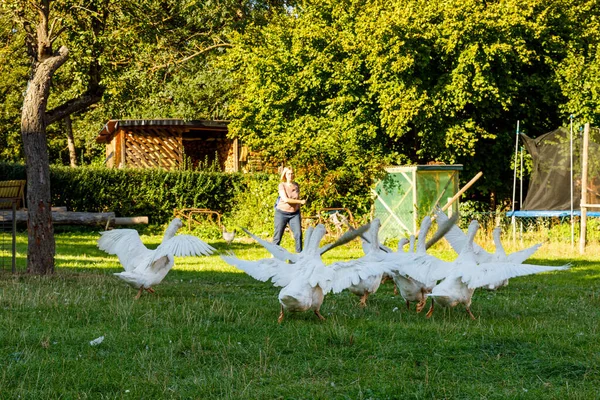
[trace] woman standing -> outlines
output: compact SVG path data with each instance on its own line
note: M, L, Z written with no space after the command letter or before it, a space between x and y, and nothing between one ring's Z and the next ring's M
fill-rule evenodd
M300 200L300 192L299 185L294 180L295 176L292 167L285 167L282 172L280 182L278 189L279 195L278 201L275 208L273 244L279 245L287 224L293 233L295 241L295 247L296 253L302 252L302 234L300 206L305 204L307 200Z

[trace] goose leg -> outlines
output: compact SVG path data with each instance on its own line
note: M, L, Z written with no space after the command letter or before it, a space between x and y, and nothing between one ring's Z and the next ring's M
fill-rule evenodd
M469 315L470 316L472 320L476 320L476 318L472 313L469 307L467 307L466 310Z
M360 307L362 308L366 307L367 297L368 299L369 293L370 292L365 291L363 295L360 300Z
M393 289L394 295L398 295L398 289L395 283L391 277L389 276L384 276L382 279L381 284L383 284L389 280L392 280L393 284Z
M141 286L138 291L136 296L133 298L136 300L138 300L140 297L144 289L144 288L145 287Z
M426 316L426 318L430 318L434 310L434 300L432 297L432 300L430 308L427 313Z
M151 287L144 289L150 293L153 293L154 295L155 291L152 287Z
M321 320L323 321L326 319L320 314L319 310L315 310L314 312L317 317Z
M281 323L283 321L284 315L284 309L283 305L281 305L281 309L280 314L278 318L278 323Z
M425 296L422 300L417 303L416 308L417 313L420 313L423 309L426 303L427 299Z
M410 302L411 301L407 300L406 301L407 310L411 309L410 308Z

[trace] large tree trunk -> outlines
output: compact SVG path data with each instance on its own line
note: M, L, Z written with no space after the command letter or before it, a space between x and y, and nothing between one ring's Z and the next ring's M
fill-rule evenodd
M35 274L52 274L54 270L54 263L55 245L51 209L50 175L48 154L46 138L46 108L51 80L54 72L67 60L69 50L62 46L56 54L39 60L34 66L32 76L29 81L23 104L21 128L25 157L26 157L28 225L28 247L27 272Z

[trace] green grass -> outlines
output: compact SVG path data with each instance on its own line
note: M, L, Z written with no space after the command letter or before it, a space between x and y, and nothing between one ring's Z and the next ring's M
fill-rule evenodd
M359 298L346 292L326 296L321 312L328 319L323 323L310 313L287 315L282 324L277 324L279 289L268 283L259 282L223 263L219 257L181 258L153 295L144 293L138 302L133 299L136 292L111 274L120 270L117 259L96 249L97 233L57 232L56 276L47 277L10 274L10 262L5 261L0 277L0 398L5 399L128 399L415 399L596 398L600 380L600 345L598 324L600 313L600 257L583 258L549 245L538 252L532 263L557 265L573 261L574 267L568 271L511 279L509 286L494 292L477 290L471 307L478 320L472 321L461 306L449 310L437 309L431 320L406 308L389 283L380 288L363 311L357 306ZM266 256L265 250L251 243L236 241L231 247L240 258L255 259ZM326 262L361 256L359 246L352 244L326 253ZM19 235L19 271L25 269L26 235ZM142 237L146 244L158 245L162 232ZM432 253L448 258L452 255L442 246ZM100 336L106 337L99 346L91 346L88 342ZM225 251L224 242L210 243Z

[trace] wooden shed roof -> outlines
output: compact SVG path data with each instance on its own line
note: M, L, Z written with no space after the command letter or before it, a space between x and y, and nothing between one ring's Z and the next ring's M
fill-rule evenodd
M121 128L131 128L142 129L145 127L175 127L186 130L201 130L220 131L227 132L228 121L200 120L166 119L142 119L138 120L109 120L101 130L96 138L96 142L100 143L109 142L114 134Z

